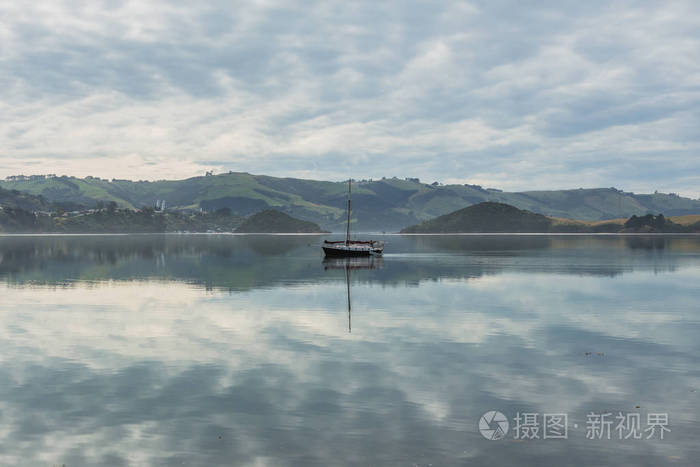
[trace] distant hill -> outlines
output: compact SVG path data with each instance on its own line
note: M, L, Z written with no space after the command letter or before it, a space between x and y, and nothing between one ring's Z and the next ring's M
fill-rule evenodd
M626 233L677 233L700 232L700 222L684 225L678 224L667 218L662 214L656 215L648 214L644 216L633 216L624 223L621 232Z
M7 190L0 187L0 207L18 209L29 211L43 211L48 212L60 209L69 210L80 207L77 204L68 202L64 203L58 203L52 202L41 195L36 195L29 193L20 191L15 189Z
M297 218L318 223L322 228L335 231L344 231L347 186L345 182L335 182L273 177L243 173L227 173L218 175L197 177L182 180L140 181L48 176L14 177L0 182L1 187L43 196L45 201L80 204L90 207L113 201L123 208L139 209L143 206L154 206L157 201L165 201L169 209L212 212L227 207L233 215L247 216L265 209L276 209ZM502 203L548 216L593 221L663 213L668 216L678 216L700 214L700 201L671 194L636 194L610 188L515 192L511 193L475 185L446 185L422 183L416 179L387 178L379 180L354 181L352 227L354 231L393 231L482 202Z
M315 223L294 218L286 214L273 209L268 209L251 216L244 221L236 230L236 232L245 233L323 233L324 231Z
M400 233L473 233L480 232L487 233L510 232L514 233L531 232L549 232L553 220L545 216L517 208L503 203L483 202L403 229Z
M105 209L74 212L62 214L57 212L52 213L36 212L6 206L0 208L0 232L11 233L153 233L176 232L231 232L242 222L241 218L222 211L211 213L202 213L158 212L150 208L138 211L127 209L116 209L112 207Z
M676 223L660 214L639 216L634 215L627 220L588 222L549 217L501 203L484 202L405 228L400 233L567 233L683 233L700 232L700 221L690 223L691 215L684 225Z

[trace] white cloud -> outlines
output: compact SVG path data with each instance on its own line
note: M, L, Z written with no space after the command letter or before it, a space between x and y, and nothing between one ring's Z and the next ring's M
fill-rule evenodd
M697 136L700 68L700 8L695 2L514 6L504 10L494 3L348 3L241 2L174 5L166 2L90 2L78 8L71 2L23 4L0 0L0 175L53 172L128 178L188 177L212 169L339 179L347 177L418 176L424 179L463 180L510 189L613 185L642 192L664 187L697 197L698 178L700 141Z

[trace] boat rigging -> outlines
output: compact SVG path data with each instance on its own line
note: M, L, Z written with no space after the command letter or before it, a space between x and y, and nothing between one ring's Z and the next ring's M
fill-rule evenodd
M370 240L351 240L350 235L351 203L351 179L348 179L348 186L347 210L346 231L346 236L344 241L333 241L325 240L322 246L325 256L330 257L349 257L372 256L382 256L384 245L382 241Z

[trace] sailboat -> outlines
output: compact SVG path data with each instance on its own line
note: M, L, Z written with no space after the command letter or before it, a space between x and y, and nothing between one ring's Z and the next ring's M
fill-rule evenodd
M333 241L325 240L322 246L322 248L326 257L350 257L373 256L382 256L384 245L382 241L368 240L350 240L350 233L351 199L351 179L348 179L348 186L346 237L344 241Z

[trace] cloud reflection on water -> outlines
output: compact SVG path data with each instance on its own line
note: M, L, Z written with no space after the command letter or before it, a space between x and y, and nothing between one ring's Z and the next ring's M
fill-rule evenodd
M690 465L697 456L700 387L697 301L700 290L697 248L679 248L672 239L665 248L612 254L597 244L570 242L567 248L521 248L481 274L472 274L473 262L420 260L418 265L386 257L381 269L352 271L353 333L347 333L344 271L324 270L320 260L303 256L308 246L290 238L289 257L273 256L273 261L316 261L314 269L284 270L270 280L246 259L245 248L234 264L248 264L254 273L234 284L248 284L247 289L210 287L212 275L196 280L212 257L185 249L178 255L167 249L164 264L199 264L184 275L172 274L180 267L156 266L162 273L126 279L122 274L144 261L140 253L117 255L114 269L99 269L100 262L89 258L64 270L64 253L5 274L0 305L0 417L0 463L14 465L65 463L69 465L453 465L467 462L485 465L581 465ZM564 411L583 428L588 411L634 411L637 404L640 412L658 411L670 413L672 432L666 441L602 442L586 441L584 429L572 430L568 441L487 442L476 432L476 421L485 410L498 409L512 417L517 411ZM566 261L579 255L589 260L584 275L575 263L568 274L563 271ZM70 287L56 287L57 271L74 274ZM485 261L494 250L483 250L473 255Z

